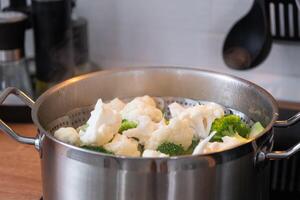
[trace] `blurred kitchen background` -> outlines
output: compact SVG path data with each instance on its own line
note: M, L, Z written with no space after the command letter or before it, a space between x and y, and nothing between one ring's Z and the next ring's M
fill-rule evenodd
M103 69L126 66L158 66L163 65L188 66L234 74L259 84L270 92L277 98L281 100L300 102L300 92L296 92L300 82L300 42L274 42L270 54L260 66L248 71L238 71L229 69L224 63L222 56L222 48L226 35L235 22L248 12L254 0L217 0L205 1L191 0L187 1L177 0L154 0L150 1L128 0L77 0L76 15L85 17L88 22L89 47L90 59ZM32 33L28 31L26 44L28 54L33 56L32 40Z
M259 84L270 92L277 98L283 100L300 102L300 94L297 90L300 80L300 43L294 42L274 42L270 53L266 60L260 66L248 71L242 71L230 70L224 63L222 56L222 48L226 35L234 23L247 13L252 6L253 0L217 0L205 1L191 0L187 1L177 0L155 0L149 1L129 0L125 1L119 0L79 0L78 5L78 14L86 17L89 21L90 51L91 58L101 66L107 68L118 66L137 66L158 65L190 66L205 69L219 71L239 76Z
M193 67L223 72L239 76L259 84L270 92L278 99L287 101L300 102L300 93L296 92L300 81L300 42L273 41L271 52L264 62L254 69L243 71L232 70L225 65L222 55L222 50L225 38L231 27L248 12L253 4L253 0L246 0L242 2L238 0L217 0L205 1L189 0L188 2L179 0L155 0L149 1L129 0L125 1L119 0L78 0L73 11L73 17L84 17L87 21L87 27L89 54L89 61L96 64L99 69L108 69L113 67L136 66L157 66L168 65ZM26 30L25 48L27 57L34 57L33 30ZM2 9L10 3L4 0L1 5Z

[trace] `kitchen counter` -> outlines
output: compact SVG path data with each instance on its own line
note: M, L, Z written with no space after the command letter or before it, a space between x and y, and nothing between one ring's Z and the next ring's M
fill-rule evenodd
M40 166L39 154L33 146L29 145L21 144L12 139L5 134L0 131L0 195L0 199L11 200L39 200L42 195L41 175ZM17 132L27 136L35 136L36 132L36 128L31 124L10 124L11 127Z

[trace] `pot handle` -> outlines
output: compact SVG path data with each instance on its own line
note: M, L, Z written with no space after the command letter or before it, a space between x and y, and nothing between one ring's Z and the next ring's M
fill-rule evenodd
M293 125L298 122L300 121L300 112L298 112L298 113L286 120L279 120L275 122L274 127L287 127Z
M36 148L39 149L39 139L31 137L28 137L22 136L17 133L8 126L5 122L0 119L0 130L1 130L9 136L21 143L35 145ZM12 87L8 87L10 88L6 88L0 95L0 105L4 102L7 97L11 94L15 95L17 97L28 106L32 109L34 105L34 101L21 91L19 89Z
M259 152L258 156L258 160L263 160L267 159L271 160L275 160L287 158L293 155L299 151L300 151L300 141L299 143L287 150L283 151L264 152ZM298 113L286 120L278 121L275 122L274 127L288 127L297 123L300 121L300 112L298 112Z

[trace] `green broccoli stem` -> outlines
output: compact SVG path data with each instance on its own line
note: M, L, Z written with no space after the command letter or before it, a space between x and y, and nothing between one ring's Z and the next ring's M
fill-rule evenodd
M123 119L120 127L118 131L118 132L122 134L124 131L135 128L139 125L137 123L133 121L129 121L125 119Z

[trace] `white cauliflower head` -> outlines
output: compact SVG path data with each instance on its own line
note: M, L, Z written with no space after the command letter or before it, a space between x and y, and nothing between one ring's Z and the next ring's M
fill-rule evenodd
M150 139L146 142L145 147L147 149L149 149L156 150L159 145L165 142L169 142L180 145L186 150L191 145L194 133L194 129L192 129L190 125L190 121L188 119L184 119L172 118L170 121L168 126L162 126L152 133L152 135Z
M138 116L148 116L150 117L152 121L157 122L161 121L163 117L161 110L159 110L156 106L154 101L151 97L147 96L142 96L144 97L139 97L135 98L125 106L121 112L122 117L123 119L132 120L136 120L140 117Z
M118 112L114 110L109 106L104 104L101 99L99 99L96 104L95 109L91 112L91 116L87 122L88 127L87 128L85 132L80 132L80 139L84 145L94 145L101 146L109 142L118 131L122 121L121 116Z
M175 102L169 105L168 106L170 112L172 117L175 118L173 117L178 117L180 114L186 110L184 107L179 104Z
M209 153L222 151L233 148L240 145L248 142L249 140L246 139L242 137L237 134L233 137L229 136L222 137L223 142L214 142L210 143L210 142L206 144L205 148L203 149L203 153Z
M148 149L144 150L144 153L143 151L142 157L150 157L148 158L153 157L169 157L169 155L167 154L165 154L155 150L151 150Z
M140 152L138 149L138 142L135 140L127 137L127 136L119 134L116 134L112 141L109 143L104 145L104 148L107 150L112 152L117 155L127 156L136 157L140 156Z
M54 136L56 138L66 143L74 145L79 146L80 142L80 140L78 132L72 127L62 127L55 131Z
M137 125L138 124L136 128L125 130L127 131L123 131L123 135L125 135L128 137L133 137L138 139L140 144L144 145L150 138L152 133L153 132L158 128L159 124L155 123L147 116L139 116L136 121L137 121Z
M181 119L188 118L191 122L191 126L195 131L195 137L198 138L205 138L209 135L211 127L212 124L215 119L218 118L222 117L224 115L224 111L223 109L220 105L213 103L207 103L209 104L202 105L198 105L191 107L188 108L181 112L178 117Z
M116 98L114 99L108 103L106 105L111 108L111 109L117 111L115 112L119 112L125 107L125 103L120 100L121 99Z
M206 146L214 135L216 134L216 131L213 131L209 136L204 139L200 141L193 151L192 155L193 154L194 155L198 154L202 154L203 153Z
M176 103L169 104L169 109L172 117L168 123L164 120L162 112L156 106L154 99L148 96L138 97L127 104L116 98L106 104L99 99L86 124L78 129L79 133L73 127L61 128L54 133L55 137L64 142L78 146L82 145L97 146L102 147L111 152L117 155L128 156L141 156L138 146L140 142L145 148L142 157L169 157L169 155L157 151L158 146L166 142L177 144L182 146L185 151L191 146L194 137L201 139L194 151L193 154L209 153L223 150L234 147L240 144L247 142L247 140L238 136L234 137L223 137L223 143L217 142L210 143L209 141L215 133L214 132L209 135L212 123L217 118L224 116L224 110L222 106L214 103L210 103L203 105L198 105L190 107L184 107ZM137 122L137 127L125 130L121 134L117 133L122 123L122 119Z

